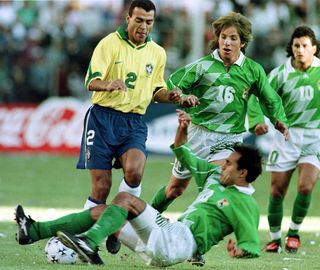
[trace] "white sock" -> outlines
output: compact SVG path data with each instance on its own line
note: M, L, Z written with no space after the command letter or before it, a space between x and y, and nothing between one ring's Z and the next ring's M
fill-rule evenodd
M281 231L277 231L279 232L270 232L271 241L272 240L282 239L281 238Z
M136 248L139 241L141 241L135 230L133 228L129 221L121 228L120 234L119 232L118 238L122 243L133 251L135 251Z
M90 197L89 196L84 205L84 209L89 209L94 207L100 204L103 204L101 203L103 202L99 203L99 202L95 200Z
M294 223L291 219L290 227L289 228L293 230L300 230L301 224Z
M118 189L118 192L127 192L137 197L140 197L141 193L141 182L137 187L133 187L135 188L129 186L126 182L124 178L123 178Z

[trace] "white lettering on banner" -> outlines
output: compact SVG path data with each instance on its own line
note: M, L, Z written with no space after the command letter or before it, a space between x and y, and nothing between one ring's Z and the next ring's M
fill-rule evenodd
M39 150L51 152L50 151L78 152L80 145L83 126L83 120L87 109L91 106L90 102L82 102L74 98L51 98L38 105L29 106L19 105L0 106L0 150L31 151Z
M26 107L22 108L4 107L0 109L0 144L9 147L20 147L22 144L21 133L23 126L27 119L34 109L35 108L28 108Z
M84 106L85 104L73 98L64 99L56 98L52 98L42 103L31 116L28 124L25 130L25 137L26 143L32 147L40 147L47 144L51 147L58 147L64 145L71 147L76 147L80 145L81 138L81 134L83 127L83 119L86 111L89 106Z

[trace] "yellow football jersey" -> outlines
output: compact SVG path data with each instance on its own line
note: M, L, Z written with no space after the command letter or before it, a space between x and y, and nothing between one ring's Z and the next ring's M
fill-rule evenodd
M119 27L116 32L111 33L100 41L94 50L85 80L86 89L92 80L99 79L109 82L118 79L123 80L127 87L127 91L120 90L108 91L93 91L92 102L101 106L109 107L119 111L136 113L140 114L144 114L154 95L156 88L167 88L164 78L164 73L166 61L166 54L164 49L153 41L148 36L144 44L137 46L129 40L124 28Z

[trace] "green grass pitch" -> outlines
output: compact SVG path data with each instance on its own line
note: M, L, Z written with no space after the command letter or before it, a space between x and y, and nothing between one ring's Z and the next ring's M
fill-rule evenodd
M76 157L58 156L34 156L1 154L0 159L0 207L12 207L12 218L15 205L19 203L23 205L28 213L28 207L57 208L82 208L84 202L90 191L90 183L88 170L75 170ZM320 248L320 224L315 224L315 232L301 232L302 246L297 254L263 254L259 259L235 259L229 258L225 250L226 242L232 235L206 253L206 264L202 269L272 269L287 270L316 269L320 270L319 256ZM71 265L63 265L49 264L46 260L44 253L45 239L32 245L26 246L19 246L15 241L15 224L11 222L0 222L0 269L10 270L17 269L70 269L74 270L87 269L87 265L83 264ZM172 157L156 157L150 156L147 162L143 182L141 198L150 201L155 191L167 182L170 176ZM155 267L145 266L139 257L124 247L118 255L110 255L105 252L105 248L101 246L101 255L107 266L90 266L90 269L156 269ZM265 172L254 185L256 189L255 196L261 208L261 214L266 215L269 190L269 175ZM196 195L196 190L193 183L180 199L176 200L169 210L177 212L183 211ZM296 174L294 176L285 203L285 215L290 215L296 188ZM320 216L320 211L317 205L320 199L320 187L318 183L314 191L309 216ZM122 177L121 170L113 172L113 187L108 202L115 194ZM199 269L186 262L167 269ZM267 231L260 231L261 247L269 240Z

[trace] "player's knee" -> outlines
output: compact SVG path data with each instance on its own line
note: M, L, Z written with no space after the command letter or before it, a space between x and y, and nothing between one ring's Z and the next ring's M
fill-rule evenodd
M298 188L298 192L303 195L307 195L311 193L312 191L312 186L310 185L311 186L307 185L299 185Z
M131 194L127 192L119 192L113 200L112 203L122 207L128 209L130 205L134 204L136 197Z
M272 197L277 198L284 198L285 196L285 190L284 190L280 188L271 188L271 193Z

